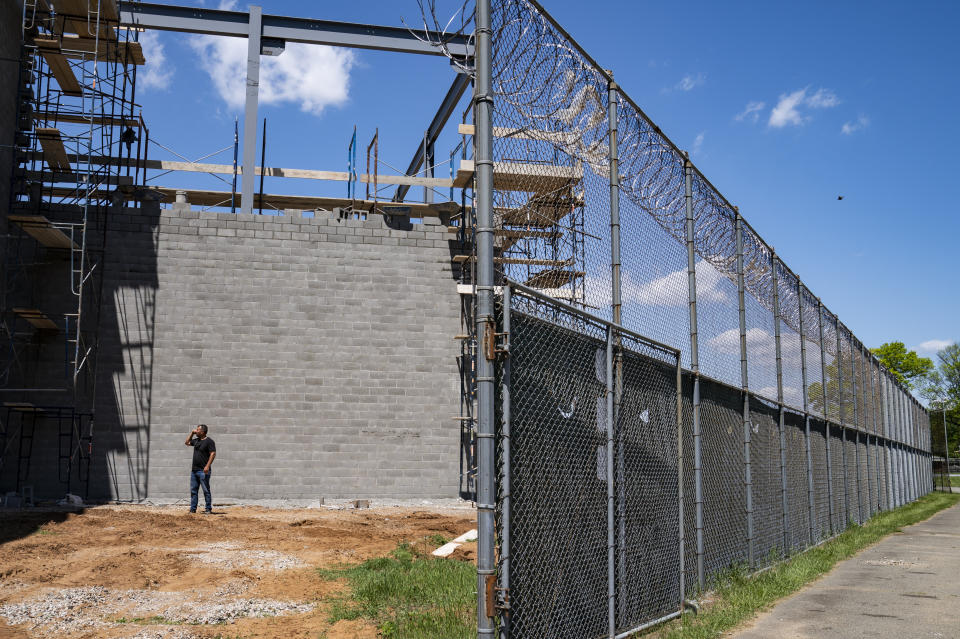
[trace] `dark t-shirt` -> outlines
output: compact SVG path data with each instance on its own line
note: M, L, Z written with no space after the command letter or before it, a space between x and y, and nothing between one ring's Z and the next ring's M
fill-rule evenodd
M192 471L199 471L205 468L211 452L216 452L215 442L209 437L202 439L195 437L191 440L190 445L194 447Z

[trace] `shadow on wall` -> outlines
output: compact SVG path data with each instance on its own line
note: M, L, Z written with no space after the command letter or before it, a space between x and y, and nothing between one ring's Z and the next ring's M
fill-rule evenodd
M57 326L52 330L39 330L18 318L13 328L22 335L21 342L10 349L16 362L11 366L0 408L0 493L17 492L28 501L60 500L68 492L93 502L108 499L137 500L146 497L153 371L154 314L157 286L157 238L160 210L156 200L144 200L136 210L115 205L104 215L91 214L87 219L96 221L86 238L96 265L82 289L78 289L71 271L77 268L78 255L75 251L46 248L15 226L16 242L8 241L6 258L8 306L38 309ZM78 304L75 290L82 290L83 345L94 344L93 324L99 318L99 351L95 376L81 373L76 393L71 392ZM54 223L77 224L82 220L73 208L38 204L31 210L19 205L14 213L42 215ZM10 285L13 264L23 273ZM13 256L12 246L18 246L19 255ZM12 393L9 389L34 389Z
M90 497L126 500L140 500L147 497L149 462L149 434L151 420L156 306L158 284L157 261L161 209L156 199L145 198L138 209L113 208L108 224L103 279L102 311L100 322L100 355L98 363L95 436L90 475Z

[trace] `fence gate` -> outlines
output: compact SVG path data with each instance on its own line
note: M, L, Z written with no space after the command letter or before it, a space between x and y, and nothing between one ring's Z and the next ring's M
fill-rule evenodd
M682 506L678 405L680 379L678 352L518 285L504 286L499 311L506 355L498 363L497 476L498 609L501 637L615 637L679 613L683 589Z

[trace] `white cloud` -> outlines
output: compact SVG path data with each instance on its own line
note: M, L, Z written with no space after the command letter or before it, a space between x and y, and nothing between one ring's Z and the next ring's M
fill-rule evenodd
M813 108L831 108L838 105L840 102L838 98L833 92L828 89L819 88L817 92L810 96L806 100L806 104Z
M144 88L165 90L169 88L175 69L167 60L164 46L160 39L159 33L155 31L144 31L140 36L139 41L142 47L146 63L142 72L138 74L138 85Z
M261 57L259 81L259 100L264 104L295 104L304 112L319 116L327 106L342 106L348 99L350 71L355 63L354 52L345 49L298 43L287 43L285 51L277 57ZM208 36L191 37L190 45L198 55L200 65L209 76L214 87L222 99L232 108L241 108L245 101L247 40L243 38ZM232 9L236 4L232 2L221 2L220 9Z
M809 87L786 94L781 94L778 103L772 110L767 124L774 128L782 128L786 126L801 126L813 119L802 112L800 108L807 107L816 109L823 108L831 108L837 106L840 102L839 98L830 90L821 88L811 95L807 95Z
M705 132L701 132L695 137L691 150L691 154L695 156L699 154L702 148L703 143L705 135Z
M859 130L866 128L871 123L867 116L860 114L855 122L848 122L843 125L841 131L843 134L850 135Z
M742 121L748 118L753 122L758 122L760 112L764 109L766 105L765 102L759 101L750 101L748 103L743 111L735 116L735 120Z
M688 274L686 269L681 269L647 282L636 282L628 272L623 274L621 282L621 295L623 302L654 306L683 307L688 305ZM731 298L719 284L725 277L701 260L697 263L697 297L700 302L708 302L723 303L730 302Z
M706 75L703 73L698 73L694 75L687 74L675 87L676 90L689 91L704 83L706 79Z
M706 74L701 72L696 74L686 74L676 85L661 90L665 94L674 91L679 91L688 92L705 83L706 79Z
M768 125L775 128L781 128L788 125L792 125L799 126L804 124L809 118L802 115L798 109L805 99L806 93L806 89L802 89L789 94L781 94L778 103L772 110L769 118Z
M747 352L748 357L775 359L775 337L764 329L758 328L751 328L746 331ZM708 340L709 347L720 353L740 355L740 336L739 329L732 328Z
M952 344L953 342L949 340L944 340L934 339L923 342L916 347L916 350L929 353L935 353Z

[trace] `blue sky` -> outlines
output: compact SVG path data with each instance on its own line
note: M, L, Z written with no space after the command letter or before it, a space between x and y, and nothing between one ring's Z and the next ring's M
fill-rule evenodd
M957 123L960 5L951 2L877 3L689 2L685 4L600 0L590 3L558 0L545 3L554 16L600 64L613 69L620 85L680 147L691 151L694 162L833 312L869 347L897 339L929 356L936 346L960 339L957 249L960 232L960 209L954 191L960 133ZM259 115L268 119L267 165L344 171L348 141L356 124L362 149L379 126L381 159L402 171L453 77L445 59L365 51L295 52L288 48L271 72L275 82ZM230 76L236 47L163 32L147 48L149 59L158 60L157 42L166 60L141 72L137 95L153 139L192 159L232 145L234 118L243 112L231 96L243 91L242 81L219 85L213 78ZM290 0L261 2L265 13L397 25L419 19L415 0L322 3ZM340 195L345 184L267 180L266 192ZM158 183L229 191L229 186L203 175L168 176ZM445 160L456 139L449 135L438 144L438 159ZM229 164L233 149L204 161ZM155 147L152 158L175 159Z

